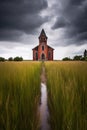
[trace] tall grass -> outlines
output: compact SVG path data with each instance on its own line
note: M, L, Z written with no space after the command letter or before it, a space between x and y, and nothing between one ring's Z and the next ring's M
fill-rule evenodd
M36 62L6 62L4 63L0 63L0 130L37 130L38 128L38 124L37 109L39 100L40 92L40 73L41 69L40 63Z
M50 122L52 130L87 130L87 63L85 62L47 62L45 63L47 74L47 79L48 97L48 103L50 115Z

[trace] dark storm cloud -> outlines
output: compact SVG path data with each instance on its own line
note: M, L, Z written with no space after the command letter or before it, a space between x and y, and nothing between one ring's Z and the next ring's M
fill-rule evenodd
M2 40L6 40L6 39L8 40L13 39L13 40L20 36L20 35L24 33L22 32L30 34L36 29L42 25L46 20L46 18L42 18L39 14L43 9L47 8L48 4L47 6L47 1L45 0L0 0L0 39Z
M0 29L0 41L18 41L19 37L24 33L21 31L14 30L10 29L12 30Z
M69 38L73 38L73 40L75 40L77 45L81 44L82 42L83 44L86 39L87 41L87 0L67 0L65 4L65 0L63 0L59 1L59 2L56 9L56 13L58 16L55 23L52 28L53 29L64 28L65 32L65 36L67 36ZM61 6L58 5L60 4Z
M69 4L72 5L78 5L82 3L84 1L82 0L69 0Z
M52 28L53 29L59 28L66 27L68 23L64 17L57 17L57 18L56 22Z

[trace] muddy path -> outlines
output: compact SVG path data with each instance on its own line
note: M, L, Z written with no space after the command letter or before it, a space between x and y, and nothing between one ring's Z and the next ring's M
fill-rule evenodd
M47 102L47 91L46 80L47 82L45 68L44 63L42 66L41 79L41 97L40 101L41 99L40 104L39 110L40 114L40 130L50 130L50 126L48 122L49 114L49 112Z
M46 84L46 76L45 67L46 66L42 65L41 78L41 83Z

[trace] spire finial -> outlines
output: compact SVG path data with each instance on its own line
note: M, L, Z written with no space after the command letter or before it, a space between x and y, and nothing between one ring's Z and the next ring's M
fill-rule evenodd
M43 28L42 29L42 30L40 34L39 39L41 36L45 36L47 38L46 34Z

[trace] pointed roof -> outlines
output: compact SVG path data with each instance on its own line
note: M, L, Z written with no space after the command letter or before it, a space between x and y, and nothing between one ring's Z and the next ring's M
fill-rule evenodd
M32 49L33 50L37 50L38 52L38 46L37 46Z
M40 34L39 39L41 36L45 36L47 38L46 34L43 28Z
M55 49L53 48L52 47L47 45L49 49L50 47L53 51Z

